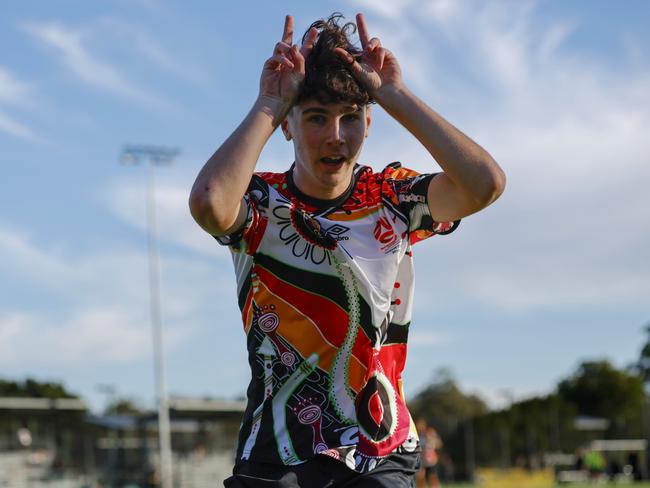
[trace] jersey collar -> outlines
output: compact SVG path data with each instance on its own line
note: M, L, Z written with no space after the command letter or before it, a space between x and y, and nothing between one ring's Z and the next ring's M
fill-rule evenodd
M347 189L340 195L333 199L322 199L310 196L302 192L295 183L293 177L293 171L296 163L293 163L289 170L285 173L287 186L292 195L296 197L301 202L316 208L317 210L332 209L339 207L353 194L361 172L358 171L359 165L355 164L351 180Z

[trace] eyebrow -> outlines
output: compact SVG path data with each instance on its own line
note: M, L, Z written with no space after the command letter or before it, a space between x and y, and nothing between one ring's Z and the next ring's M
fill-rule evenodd
M311 113L324 114L326 115L329 114L329 111L320 107L313 107L305 109L302 113L302 115L306 115ZM361 110L361 106L345 106L343 109L343 113L352 113L357 112Z
M314 108L309 108L305 109L302 113L303 115L311 113L326 114L330 113L325 109L324 109L317 107L312 107Z

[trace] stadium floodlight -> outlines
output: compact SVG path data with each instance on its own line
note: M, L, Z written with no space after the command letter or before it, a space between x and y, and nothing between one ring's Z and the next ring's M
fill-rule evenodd
M154 166L168 166L179 153L179 149L161 146L143 145L126 145L123 150L119 159L122 164L129 165L136 165L140 163L145 163L147 167L147 225L149 268L150 311L153 337L154 367L158 413L158 422L160 457L161 488L172 488L173 483L171 439L171 433L169 413L169 402L166 389L163 344L163 330L161 316L160 273L155 206L155 175Z
M120 158L121 163L129 165L134 165L138 164L144 160L158 166L170 165L180 152L178 148L148 145L125 145Z

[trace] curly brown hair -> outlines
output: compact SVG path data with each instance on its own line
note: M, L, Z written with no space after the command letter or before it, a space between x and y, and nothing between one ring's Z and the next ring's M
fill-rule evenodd
M327 20L321 19L312 23L303 36L304 43L311 28L315 28L319 31L317 40L311 52L306 60L304 82L298 97L297 103L310 99L314 99L323 104L338 103L349 103L363 106L374 102L371 96L359 83L352 74L347 63L334 52L334 48L343 48L355 58L359 57L362 51L355 47L348 37L357 31L356 24L349 22L339 26L339 21L344 20L342 13L335 12Z

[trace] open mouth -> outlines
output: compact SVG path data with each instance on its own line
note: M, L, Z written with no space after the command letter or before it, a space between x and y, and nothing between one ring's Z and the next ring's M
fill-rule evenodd
M329 157L324 157L320 159L320 161L326 164L331 165L338 165L346 161L345 157L341 156L331 156Z

